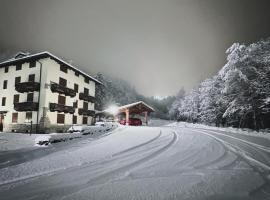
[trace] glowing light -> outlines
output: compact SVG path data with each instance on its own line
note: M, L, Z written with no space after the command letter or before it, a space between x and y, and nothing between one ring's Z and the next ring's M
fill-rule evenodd
M118 107L116 105L112 105L108 107L110 108L107 109L107 113L108 112L113 115L116 115L118 112Z

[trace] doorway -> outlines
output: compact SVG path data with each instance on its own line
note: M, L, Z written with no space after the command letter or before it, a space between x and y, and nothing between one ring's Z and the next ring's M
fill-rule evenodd
M2 115L0 115L0 132L4 132L3 131L4 117L3 115Z

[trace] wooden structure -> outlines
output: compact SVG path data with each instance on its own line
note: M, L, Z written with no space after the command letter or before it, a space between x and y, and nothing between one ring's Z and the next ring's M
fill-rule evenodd
M97 116L102 116L100 115L107 116L112 116L116 117L118 115L124 114L125 116L126 121L126 125L128 125L129 118L131 114L143 114L145 118L145 122L147 126L148 122L148 118L149 114L150 113L155 111L152 107L148 105L144 102L143 101L139 101L139 102L132 103L127 105L121 106L117 108L117 112L113 114L111 113L110 113L109 109L99 112L97 112Z
M144 114L146 126L148 123L148 116L150 112L154 112L154 110L153 108L142 101L139 101L134 103L122 106L118 108L118 114L125 113L126 121L126 122L128 126L129 116L131 114Z

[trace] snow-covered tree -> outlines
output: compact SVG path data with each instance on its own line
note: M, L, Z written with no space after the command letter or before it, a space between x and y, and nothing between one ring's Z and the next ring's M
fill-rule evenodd
M236 43L231 46L226 52L228 54L227 58L227 62L223 68L214 77L207 79L200 84L197 90L193 90L184 97L179 100L177 97L171 109L178 111L178 120L184 120L192 122L199 122L207 124L214 124L218 126L222 125L225 126L246 127L255 129L266 128L270 127L269 121L270 115L270 38L248 45Z
M262 108L267 108L267 103L265 103L265 99L269 96L269 70L270 58L269 60L270 52L270 40L268 39L247 46L243 45L235 44L226 52L229 53L227 60L228 61L224 68L219 72L224 82L223 93L227 100L228 105L226 110L223 115L229 124L241 127L248 127L256 129L262 128L265 126L263 122L264 121L263 116L264 110Z
M181 88L177 94L175 98L175 100L172 104L169 109L169 114L171 119L177 119L178 114L179 116L179 112L178 108L181 107L182 102L185 96L185 92L184 88Z
M198 122L199 120L199 92L197 89L193 89L187 94L183 100L181 105L178 109L178 119L181 120L185 120L189 122Z
M200 84L199 90L200 94L199 99L199 111L200 109L199 121L203 123L213 125L220 126L221 123L222 125L222 115L223 105L221 97L221 83L222 85L221 79L217 76L212 77L214 78L207 79Z

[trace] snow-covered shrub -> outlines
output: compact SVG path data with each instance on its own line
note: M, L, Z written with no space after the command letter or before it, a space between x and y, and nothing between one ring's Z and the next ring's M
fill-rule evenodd
M64 141L71 140L76 138L80 138L84 135L88 135L101 134L111 131L116 128L118 127L118 123L112 122L107 122L103 124L105 125L103 126L98 125L94 126L88 126L84 125L80 126L73 126L69 128L68 133L55 133L38 136L35 140L35 144L40 145L47 145L51 143L61 142Z

